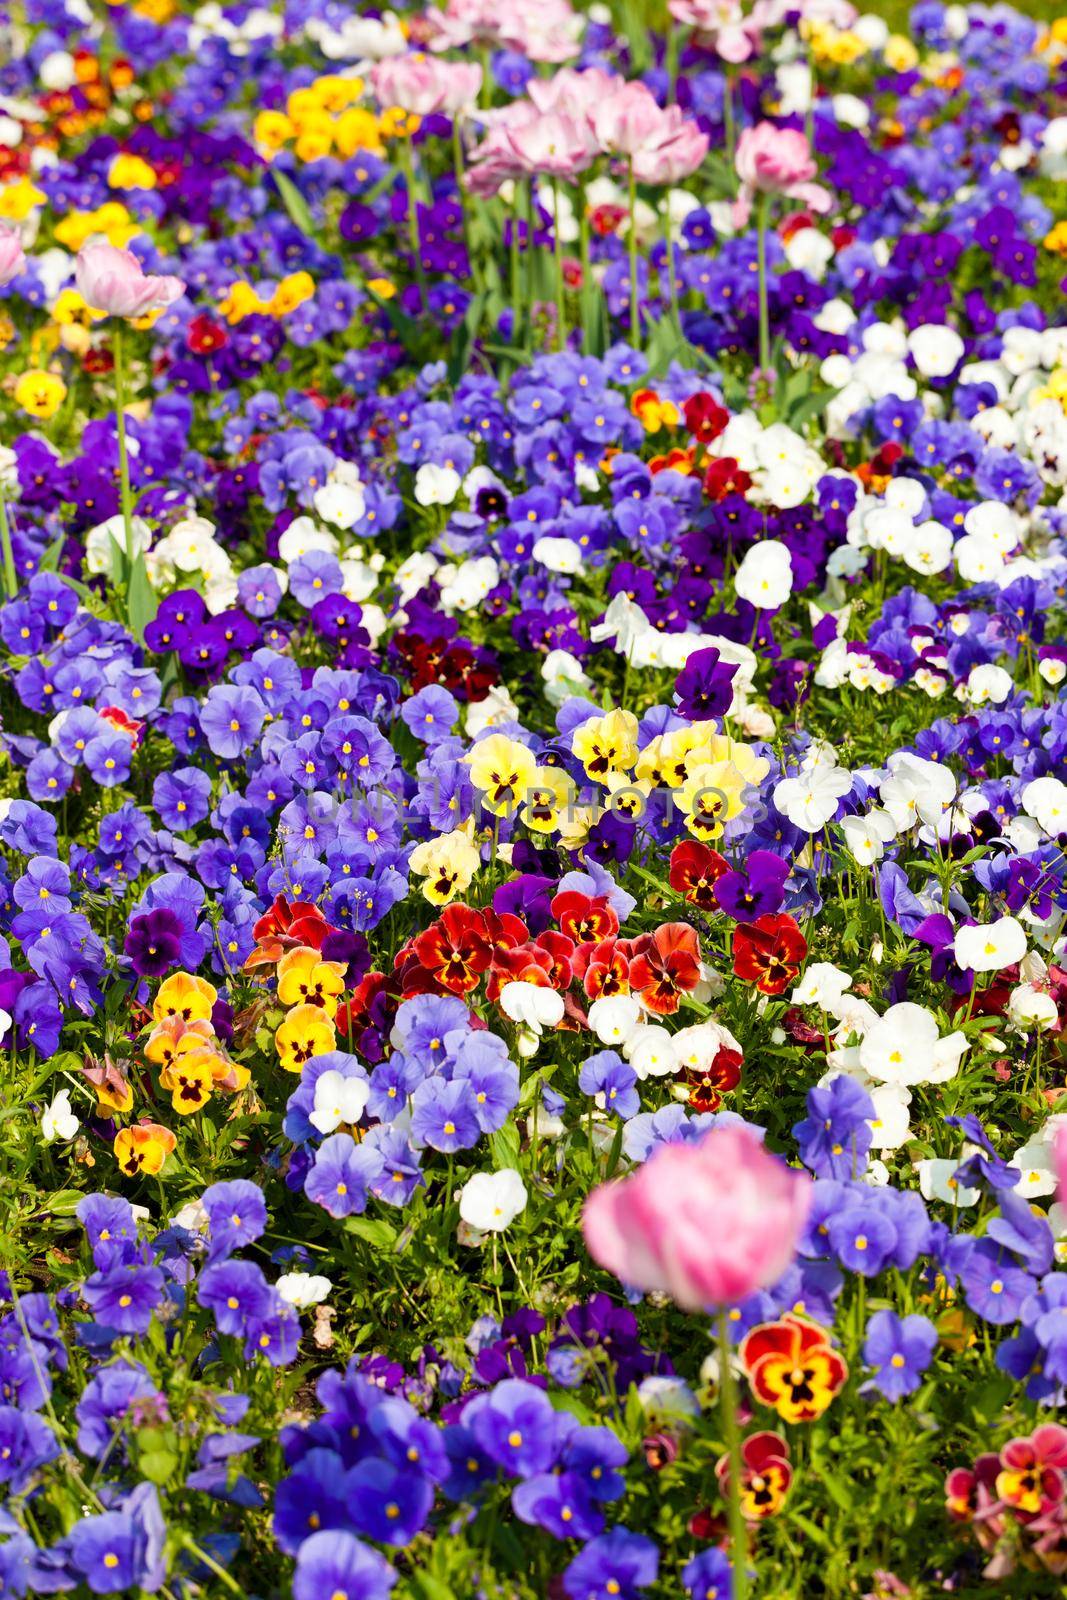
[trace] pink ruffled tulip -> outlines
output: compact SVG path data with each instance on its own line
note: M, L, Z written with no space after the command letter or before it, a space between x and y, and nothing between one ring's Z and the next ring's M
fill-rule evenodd
M706 48L714 50L722 60L731 64L743 63L759 52L761 45L760 33L753 20L745 18L737 0L670 0L669 11L676 20L694 29L697 43Z
M631 157L655 143L662 127L664 114L649 90L641 83L625 83L605 100L595 106L592 116L592 126L601 149L609 154Z
M91 308L109 315L134 318L168 307L184 293L185 283L176 277L145 274L137 258L129 251L104 243L89 243L79 251L76 262L76 283L78 291Z
M634 175L638 182L653 185L675 184L692 175L701 165L708 151L710 138L693 121L686 119L677 105L672 105L664 112L660 128L654 142L633 156Z
M0 287L6 285L24 269L26 261L18 228L10 225L0 223Z
M743 195L749 197L756 192L784 194L820 212L828 211L832 203L829 193L813 181L818 170L805 134L796 129L781 128L765 121L743 131L737 145L735 165L743 187Z
M421 53L413 53L384 59L375 65L370 76L375 93L381 106L395 106L421 117L443 112L452 115L469 108L476 102L482 84L482 69L479 64L447 63Z
M594 67L583 71L566 68L557 71L551 79L532 79L527 87L528 97L542 114L554 113L578 120L590 120L596 107L622 87L623 80Z
M698 1311L733 1304L774 1283L790 1265L809 1205L811 1181L766 1151L753 1135L740 1127L714 1128L697 1143L661 1145L633 1175L594 1190L584 1206L583 1227L590 1254L629 1287L667 1293L683 1310Z
M549 114L510 129L508 138L525 172L531 175L542 174L571 180L590 165L596 153L596 145L586 125L563 116Z

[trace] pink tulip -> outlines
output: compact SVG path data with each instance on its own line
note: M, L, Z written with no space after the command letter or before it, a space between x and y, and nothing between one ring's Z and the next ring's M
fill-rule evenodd
M805 134L796 129L781 128L765 121L743 131L737 145L735 166L742 183L742 196L750 198L756 192L784 194L820 212L828 211L832 203L829 193L813 181L818 170Z
M173 276L146 275L136 257L129 251L104 243L91 243L81 247L76 260L76 283L78 291L89 306L108 315L130 318L140 317L151 311L165 309L184 294L185 282Z
M811 1184L806 1175L790 1170L742 1127L714 1128L697 1143L661 1145L633 1175L594 1190L584 1206L583 1227L590 1254L625 1284L641 1290L666 1292L683 1310L698 1311L733 1304L776 1282L790 1264L807 1214Z
M1067 1126L1063 1126L1057 1132L1054 1144L1054 1160L1058 1184L1057 1199L1061 1205L1067 1205Z
M642 83L630 82L623 85L594 108L592 117L593 129L601 148L607 153L631 157L655 143L662 127L664 114L650 92Z
M578 52L583 19L575 13L568 0L449 0L444 10L430 8L425 18L431 48L434 52L473 44L480 47L499 45L520 52L533 62L559 63L573 58Z
M652 185L675 184L692 175L701 165L708 151L710 138L692 121L686 119L677 104L666 109L655 143L637 153L632 159L636 181Z
M556 113L578 120L588 120L598 104L617 91L624 81L597 68L578 71L564 67L549 79L532 79L527 88L529 98L541 113Z
M444 111L451 115L468 108L476 102L482 81L482 70L479 64L447 63L421 53L411 53L381 60L371 69L371 83L381 106L395 106L421 117Z
M25 269L26 260L18 228L4 223L0 223L0 287L4 286Z
M699 44L716 52L721 59L731 64L743 63L759 52L761 45L760 32L753 19L746 19L737 0L670 0L669 10L676 20L693 28Z
M567 117L549 114L508 130L508 138L525 172L531 175L542 173L571 180L590 165L596 153L596 146L587 127Z

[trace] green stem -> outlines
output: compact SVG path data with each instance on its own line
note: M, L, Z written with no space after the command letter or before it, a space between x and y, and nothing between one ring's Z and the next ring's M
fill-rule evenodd
M120 471L120 495L124 534L124 543L128 583L135 557L132 522L132 496L130 482L125 415L126 396L125 375L124 326L119 318L115 323L112 342L113 350L116 418Z
M461 125L458 113L453 116L452 125L453 159L455 178L462 216L462 234L476 293L482 292L480 263L476 261L472 244L467 195L463 182L464 170L464 160Z
M566 324L565 291L563 257L560 227L560 184L557 178L553 183L553 222L555 267L556 273L557 349L562 351L566 345Z
M422 263L417 211L417 202L411 134L405 134L400 137L401 164L405 178L407 202L407 217L410 252L413 258L415 273L424 310L428 304L426 279Z
M513 193L511 223L510 264L510 286L512 309L512 322L511 341L514 346L518 346L521 321L520 253L519 244L521 185L520 181L516 180Z
M629 241L630 304L631 343L636 349L640 339L640 322L638 296L638 267L636 205L637 191L633 160L631 156L628 173L629 205Z
M0 542L2 546L4 585L9 598L15 598L18 591L18 584L11 539L11 533L2 485L0 485Z
M724 69L724 97L723 104L724 126L724 135L727 159L732 166L734 159L736 138L733 96L733 75L731 67L727 65Z
M758 288L759 298L759 364L762 372L769 373L771 368L766 241L769 202L766 194L760 194L757 201Z
M733 1600L747 1600L747 1568L748 1534L741 1503L742 1471L741 1438L737 1414L737 1395L731 1363L732 1349L726 1310L719 1311L718 1322L720 1407L729 1462L729 1484L728 1507L731 1538L732 1586Z
M664 197L664 240L666 248L670 302L673 321L680 334L682 330L671 219L668 193Z

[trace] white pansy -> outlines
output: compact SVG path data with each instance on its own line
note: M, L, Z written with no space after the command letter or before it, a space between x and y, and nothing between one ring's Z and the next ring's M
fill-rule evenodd
M579 659L565 649L552 649L546 656L541 667L541 676L545 686L545 695L550 704L559 708L568 698L584 695L592 686L592 682L585 672Z
M795 1005L815 1005L826 1011L833 1012L840 1003L845 993L852 985L852 976L830 962L813 962L808 965L800 982L792 991L791 1003Z
M937 1200L958 1208L973 1206L978 1199L980 1191L958 1183L953 1176L962 1163L958 1160L936 1158L923 1160L915 1163L921 1195L928 1201Z
M632 995L613 995L599 998L593 1002L588 1011L589 1025L602 1044L613 1046L624 1046L630 1041L641 1020L641 1005Z
M1023 1031L1040 1031L1056 1027L1059 1019L1058 1008L1049 991L1024 982L1013 989L1008 1002L1007 1013L1013 1023Z
M778 539L762 540L749 547L737 569L734 581L737 595L759 609L774 610L785 604L793 590L793 573L790 553L787 546Z
M888 760L889 773L881 782L879 791L883 806L901 832L920 822L935 825L956 796L956 779L944 765L906 753L894 753Z
M1010 675L1004 668L992 663L983 663L972 668L966 682L966 697L974 705L995 704L1002 704L1014 690L1014 684Z
M325 1301L333 1286L330 1279L324 1276L298 1271L283 1274L276 1282L275 1287L280 1297L288 1304L299 1310L303 1310Z
M566 537L545 535L535 541L531 554L532 558L551 572L567 575L577 574L583 570L581 547L573 540Z
M910 1095L906 1089L894 1082L875 1086L868 1091L875 1108L876 1117L868 1122L872 1131L871 1148L881 1150L896 1150L908 1141L911 1132L909 1111Z
M414 498L421 507L448 506L454 502L462 486L462 479L454 468L433 463L423 463L416 473L414 485Z
M127 551L126 534L122 514L116 515L93 527L84 537L86 571L96 576L110 573L114 560L123 558ZM151 543L151 530L141 517L134 516L131 520L131 534L132 552L135 556L147 552Z
M500 992L499 1003L506 1016L539 1037L543 1029L557 1027L564 1014L564 999L556 990L532 983L516 980L504 984Z
M346 1077L333 1069L320 1074L315 1084L314 1105L308 1119L320 1133L329 1134L343 1124L352 1124L358 1122L366 1106L369 1096L369 1084L361 1077Z
M1027 935L1022 925L1014 916L1004 916L991 923L965 926L958 929L955 935L953 950L955 961L960 968L978 973L997 972L1022 960L1027 951Z
M302 515L295 518L280 536L278 543L278 558L288 566L300 557L313 551L319 551L334 555L338 555L339 543L335 535L308 516Z
M330 481L315 491L313 501L315 511L325 521L343 530L349 530L363 517L365 509L365 497L361 484L336 480Z
M79 1120L72 1110L69 1090L63 1088L54 1097L49 1105L42 1114L41 1125L42 1136L46 1142L67 1141L75 1137L80 1125Z
M967 1044L966 1036L958 1030L942 1039L935 1017L925 1007L906 1001L894 1005L866 1031L860 1046L859 1060L865 1072L875 1081L907 1086L924 1083L943 1083L954 1077Z
M499 566L491 555L464 561L446 576L446 569L439 569L437 576L442 585L441 608L450 613L456 611L467 612L480 607L499 580Z
M896 837L896 824L887 810L875 808L864 815L845 817L840 824L850 853L860 865L872 865L883 858L886 844Z
M1046 834L1054 838L1067 830L1067 782L1049 775L1030 781L1022 791L1022 806L1027 815L1032 818Z
M481 1233L503 1232L522 1212L527 1204L527 1192L519 1172L512 1168L504 1168L490 1173L475 1173L460 1190L459 1211L461 1219L470 1227Z
M926 378L941 378L949 376L963 358L965 351L964 341L955 330L943 324L923 324L911 331L907 342L910 355L920 373Z
M851 772L839 766L821 764L795 776L780 780L773 791L774 805L793 825L813 834L826 825L836 814L840 800L851 791L853 780Z
M959 577L968 583L997 582L1003 573L1004 563L1000 550L990 539L977 535L966 535L957 541L954 550L954 560Z
M649 1025L638 1028L632 1038L625 1043L624 1054L634 1069L639 1079L669 1076L677 1071L678 1059L673 1038L666 1028L658 1025Z
M1058 1169L1056 1155L1056 1145L1061 1132L1067 1125L1067 1114L1060 1113L1049 1117L1039 1130L1020 1146L1010 1158L1010 1165L1019 1170L1021 1179L1013 1192L1028 1199L1055 1194L1058 1188Z

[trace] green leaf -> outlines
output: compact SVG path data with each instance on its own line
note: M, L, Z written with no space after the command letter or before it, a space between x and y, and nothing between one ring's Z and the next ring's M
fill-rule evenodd
M454 1590L442 1579L423 1571L413 1571L410 1578L411 1589L423 1600L456 1600Z
M463 321L453 334L447 368L449 382L453 387L459 382L469 365L470 352L481 324L488 297L483 293L472 297Z
M314 240L316 236L315 224L305 199L292 180L279 170L273 170L271 174L286 210L295 226L307 237Z
M390 1249L395 1245L397 1233L393 1225L384 1219L361 1216L354 1216L347 1219L345 1225L346 1230L360 1238L377 1249L384 1250Z
M510 1121L489 1137L490 1153L495 1169L515 1168L518 1162L521 1145L520 1137L517 1127Z
M74 1214L78 1205L84 1197L82 1190L66 1189L49 1196L43 1209L52 1214L58 1216L70 1216Z
M146 563L143 554L139 554L134 561L130 575L127 598L128 621L131 631L139 640L143 640L145 628L156 616L158 609L157 598L148 578Z

